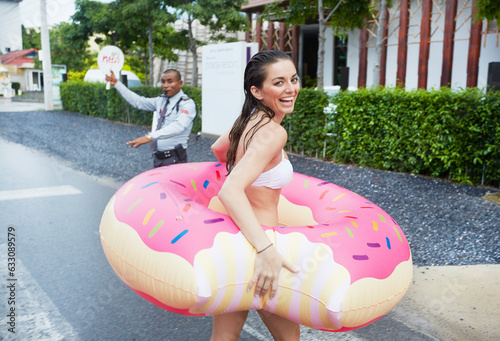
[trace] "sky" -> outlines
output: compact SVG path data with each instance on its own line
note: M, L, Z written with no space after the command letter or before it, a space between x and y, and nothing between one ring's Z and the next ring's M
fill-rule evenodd
M74 13L75 9L74 0L46 0L47 8L47 21L49 26L53 26L61 22L69 22L71 17ZM19 5L20 10L21 22L26 28L38 28L41 26L40 5L40 0L22 0ZM101 2L109 2L113 0L98 0Z

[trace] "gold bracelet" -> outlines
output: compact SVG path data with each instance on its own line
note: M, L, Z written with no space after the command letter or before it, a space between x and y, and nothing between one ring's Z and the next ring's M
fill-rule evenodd
M256 252L258 253L256 254L260 254L261 253L272 246L273 246L273 245L272 241L271 244L270 244L261 250Z

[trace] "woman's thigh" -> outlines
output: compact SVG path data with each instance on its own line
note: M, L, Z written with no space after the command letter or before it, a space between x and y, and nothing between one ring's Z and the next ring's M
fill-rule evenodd
M247 317L249 311L239 311L223 314L213 316L213 328L211 341L235 341L239 340L240 334Z
M275 341L289 341L300 340L300 328L299 324L272 313L262 310L258 310L259 315L269 330Z

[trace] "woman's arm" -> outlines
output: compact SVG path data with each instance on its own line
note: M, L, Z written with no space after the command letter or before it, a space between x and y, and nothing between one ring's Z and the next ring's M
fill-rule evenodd
M229 136L229 130L222 135L218 138L214 144L212 144L211 149L217 159L221 162L226 162L227 160L227 152L229 148L230 143Z
M295 273L294 267L280 255L274 247L268 247L273 244L264 231L255 214L245 191L258 177L277 154L281 155L281 151L286 141L286 131L281 127L277 129L266 126L260 129L253 138L251 143L244 155L233 169L227 178L219 193L219 198L234 222L257 251L254 273L247 288L249 291L256 283L255 295L264 295L269 287L271 288L271 299L276 294L279 275L282 266ZM269 203L270 206L276 203Z

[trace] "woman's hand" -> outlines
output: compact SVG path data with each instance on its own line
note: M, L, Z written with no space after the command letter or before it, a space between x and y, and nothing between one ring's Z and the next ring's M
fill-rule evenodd
M255 259L254 274L247 287L247 291L250 291L254 285L256 285L254 295L262 297L270 290L270 299L275 297L278 287L279 275L282 267L294 273L298 272L293 265L284 258L276 249L274 245L257 254Z

